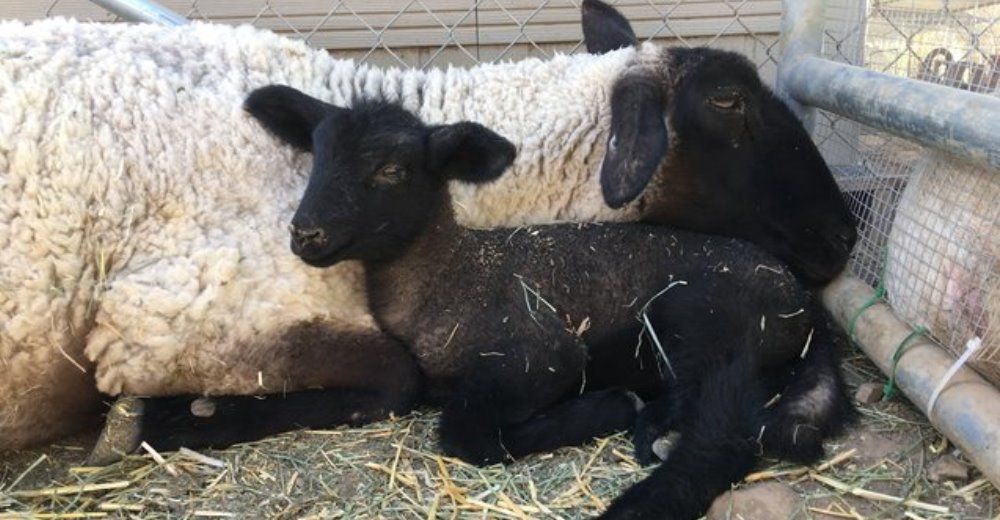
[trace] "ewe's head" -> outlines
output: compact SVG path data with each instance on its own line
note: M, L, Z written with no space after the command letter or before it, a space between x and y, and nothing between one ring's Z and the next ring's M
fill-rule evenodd
M762 83L753 64L738 54L707 48L657 48L643 46L634 63L614 85L611 96L612 129L600 176L605 202L618 208L638 198L645 220L747 239L760 245L789 264L801 276L815 282L827 282L843 269L856 239L854 220L830 172L811 138L791 110ZM613 8L596 0L583 1L583 24L588 50L598 53L637 44L628 22Z
M251 93L244 105L248 112L282 140L301 149L313 152L313 167L307 188L292 221L291 250L310 265L325 267L346 259L374 259L392 255L423 229L432 213L447 206L447 181L452 179L476 183L488 182L499 176L513 161L516 149L509 141L479 124L467 122L446 125L428 126L399 106L384 102L362 102L349 109L336 107L284 86L267 86Z

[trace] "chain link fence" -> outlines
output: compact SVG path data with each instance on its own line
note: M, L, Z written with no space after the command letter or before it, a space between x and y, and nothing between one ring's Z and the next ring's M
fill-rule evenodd
M858 276L872 285L884 288L889 302L899 316L916 328L924 327L943 345L960 356L967 348L980 346L971 365L1000 385L1000 324L1000 264L1000 172L966 164L959 158L949 157L829 113L819 112L814 136L837 173L862 226L852 268ZM828 6L824 46L825 57L881 72L980 93L1000 95L1000 1L948 0L843 0Z
M482 62L551 56L555 52L579 52L584 50L579 19L580 0L262 0L233 2L221 0L160 0L161 4L190 19L232 24L246 23L305 40L310 45L379 65L425 67L455 65L464 66ZM751 58L770 82L775 74L782 8L781 0L611 0L632 23L639 38L670 44L709 45L736 50ZM114 22L114 16L83 0L50 0L33 5L13 6L13 17L28 19L55 15ZM0 0L0 4L30 4L14 0Z
M830 113L819 112L814 137L837 175L860 222L860 239L852 265L855 274L872 285L884 287L896 313L916 327L924 326L945 346L959 354L971 339L980 338L984 346L974 366L1000 383L1000 348L996 323L1000 320L1000 279L998 275L1000 200L1000 176ZM578 0L259 0L236 2L220 0L160 0L163 5L191 19L231 24L250 24L301 39L342 56L389 66L438 67L583 51ZM1000 90L1000 0L828 0L823 52L828 58L878 71L981 93L992 93ZM781 0L612 0L631 22L640 38L670 45L709 45L741 52L755 62L766 81L773 81L780 52L778 43L782 11ZM5 16L27 19L58 15L112 22L115 17L84 0L51 0L41 3L3 0Z

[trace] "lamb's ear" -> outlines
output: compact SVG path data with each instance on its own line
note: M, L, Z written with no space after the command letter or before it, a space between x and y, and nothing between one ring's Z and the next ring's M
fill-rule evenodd
M620 12L611 6L599 0L584 0L581 5L582 23L585 44L589 53L594 54L603 54L611 51L636 45L637 38L630 24Z
M249 94L242 107L272 133L287 143L305 151L312 151L312 132L324 117L335 110L343 110L284 85L270 85L255 90Z
M668 135L664 117L665 102L661 87L655 79L638 75L624 78L618 81L613 90L611 102L611 132L601 169L600 180L605 202L612 208L619 208L636 198L644 189L657 169L666 153L668 145Z
M448 179L454 179L472 183L482 183L496 179L511 165L516 155L516 148L511 142L484 126L471 122L461 122L453 124L433 127L428 137L428 167Z

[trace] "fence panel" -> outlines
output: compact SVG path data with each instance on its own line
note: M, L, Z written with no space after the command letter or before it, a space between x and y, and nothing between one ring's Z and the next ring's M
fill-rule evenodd
M247 23L306 40L311 45L378 64L419 67L474 64L479 62L535 56L546 57L557 51L577 52L583 49L579 15L580 0L259 0L236 2L221 0L163 0L159 3L190 19L232 24ZM774 78L782 9L781 0L620 0L611 2L627 16L641 39L687 45L711 45L738 51L750 57L769 81ZM52 0L36 3L17 0L0 0L0 10L6 18L34 19L49 16L66 16L103 21L115 21L114 16L84 0Z
M884 284L889 302L899 316L915 327L926 326L937 340L954 353L961 354L971 340L979 339L983 344L972 365L996 383L1000 382L1000 348L997 325L1000 320L1000 174L994 169L973 165L827 112L819 112L815 138L834 167L861 222L861 237L852 266L858 276L874 286ZM840 0L828 6L823 52L827 58L876 71L972 92L998 95L1000 91L1000 1L950 0Z

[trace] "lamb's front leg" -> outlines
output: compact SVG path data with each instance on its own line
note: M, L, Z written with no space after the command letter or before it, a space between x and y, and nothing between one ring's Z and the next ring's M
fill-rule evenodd
M110 463L133 451L144 441L160 451L172 451L181 447L198 448L208 447L221 448L240 442L252 441L274 434L301 428L327 428L346 424L357 425L408 412L419 401L422 379L418 366L405 347L392 338L372 332L363 344L357 344L348 337L328 337L323 341L315 341L297 357L300 378L320 381L319 388L292 392L257 395L227 395L207 397L196 395L142 398L128 397L120 399L112 408L102 435L88 461L92 464Z
M460 388L444 408L440 425L440 444L446 453L475 464L489 464L511 460L533 453L548 451L563 446L581 444L595 438L626 429L634 422L636 411L641 403L635 395L624 390L605 390L580 394L582 371L586 363L586 354L582 347L574 342L563 342L554 350L534 345L501 347L477 353Z

